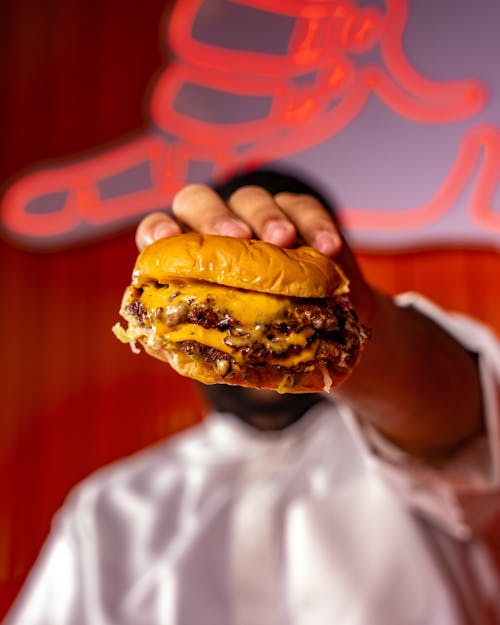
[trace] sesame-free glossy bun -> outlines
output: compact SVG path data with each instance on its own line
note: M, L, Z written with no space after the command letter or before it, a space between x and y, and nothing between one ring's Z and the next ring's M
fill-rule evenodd
M282 248L262 241L196 233L192 232L158 240L146 248L138 257L133 274L133 285L139 287L151 281L165 283L173 279L186 279L202 281L276 295L315 298L331 297L348 291L348 280L336 263L312 248L306 246L289 249Z

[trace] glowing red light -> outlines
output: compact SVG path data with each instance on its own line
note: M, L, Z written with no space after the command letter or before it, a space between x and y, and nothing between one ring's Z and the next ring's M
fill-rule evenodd
M233 169L277 159L312 147L330 138L354 120L372 94L399 115L418 123L441 124L465 119L483 109L487 92L481 83L467 79L443 83L425 78L408 62L402 44L407 15L407 0L386 0L386 11L360 6L355 1L231 0L233 5L288 19L293 25L285 54L225 48L196 39L194 25L207 0L178 0L169 21L168 42L175 56L158 78L148 105L154 128L147 135L88 160L55 169L39 171L19 179L7 190L2 203L2 221L8 232L42 246L47 241L74 235L83 224L98 234L105 225L108 229L125 219L168 206L174 193L187 181L190 161L209 162L215 178ZM454 166L433 198L423 206L401 210L398 214L359 208L346 208L346 222L351 228L402 229L423 225L447 210L473 172L481 145L485 152L471 203L475 220L497 229L499 218L487 209L498 180L500 141L498 129L484 127L480 132L473 129L466 135ZM178 104L186 89L197 89L215 97L259 102L262 112L251 119L204 119L204 110L187 112ZM147 182L120 194L105 195L103 186L122 174L140 168ZM378 45L383 64L357 65L356 57ZM60 202L45 213L32 209L39 198Z

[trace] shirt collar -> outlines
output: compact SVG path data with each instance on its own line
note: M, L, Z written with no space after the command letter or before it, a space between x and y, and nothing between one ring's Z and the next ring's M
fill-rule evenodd
M276 431L261 431L249 425L231 413L213 412L207 415L204 423L208 435L217 445L219 449L227 451L231 456L234 452L238 455L246 451L254 454L259 452L263 453L270 452L274 453L283 452L292 448L299 440L302 446L306 440L311 438L325 420L332 417L333 404L326 400L315 405L299 420L282 430Z

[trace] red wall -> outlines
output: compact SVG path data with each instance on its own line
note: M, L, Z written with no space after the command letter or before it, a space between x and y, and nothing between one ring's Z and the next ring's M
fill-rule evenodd
M19 250L0 240L0 330L1 334L0 419L0 617L9 605L48 531L50 520L70 487L93 469L172 433L199 419L202 405L191 384L172 373L168 367L145 356L135 356L114 338L110 328L117 320L122 292L129 279L136 252L132 233L93 246L44 255ZM124 1L6 0L0 4L1 121L0 180L3 184L32 165L82 153L142 127L142 98L162 58L158 43L159 20L165 8L164 0L148 0L146 12L143 3Z
M0 615L4 612L29 569L48 530L50 519L71 486L93 469L198 421L203 410L193 385L172 373L167 366L143 355L134 356L111 335L110 327L118 320L117 311L136 253L131 232L118 238L79 249L47 254L30 253L0 242L1 413L0 422ZM146 4L132 0L4 0L0 5L0 67L2 140L0 144L0 183L33 164L80 154L142 128L142 98L163 58L158 42L159 22L165 8L165 0L149 0ZM496 252L457 250L438 250L399 255L361 255L367 274L379 285L392 293L410 288L425 293L443 305L474 314L500 330L500 308L497 295L500 258Z

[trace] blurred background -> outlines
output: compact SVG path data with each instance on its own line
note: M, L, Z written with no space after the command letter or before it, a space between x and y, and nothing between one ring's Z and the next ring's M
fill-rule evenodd
M0 5L0 182L4 196L0 250L0 365L0 619L28 572L49 529L51 518L75 483L99 467L182 430L202 418L205 408L193 385L146 355L135 356L110 333L135 259L134 226L149 209L167 208L173 191L188 180L212 181L238 168L279 161L303 170L332 193L368 278L389 293L415 289L445 307L474 315L500 332L498 196L500 128L496 64L500 45L492 27L500 17L500 8L494 0L471 1L273 2L250 1L192 0L136 2L132 0L4 0ZM173 52L167 55L167 32Z

